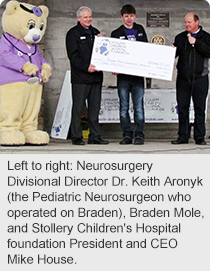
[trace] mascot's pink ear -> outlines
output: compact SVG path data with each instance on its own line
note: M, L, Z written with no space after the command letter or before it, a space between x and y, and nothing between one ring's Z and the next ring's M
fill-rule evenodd
M42 5L39 6L39 7L45 15L46 17L47 18L49 14L49 10L46 6Z
M12 15L16 10L20 4L18 1L9 1L6 6L6 8L5 13L9 15Z

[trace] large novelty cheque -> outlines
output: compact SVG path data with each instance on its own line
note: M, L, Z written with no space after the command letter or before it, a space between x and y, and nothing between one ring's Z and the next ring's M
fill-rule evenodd
M91 60L91 64L95 65L98 70L120 73L133 75L159 79L171 81L174 67L174 62L176 49L171 46L160 45L142 42L136 42L127 40L123 40L114 38L102 37L95 37L94 45Z

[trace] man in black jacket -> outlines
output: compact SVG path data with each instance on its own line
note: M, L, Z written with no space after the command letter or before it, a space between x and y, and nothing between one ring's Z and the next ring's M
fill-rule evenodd
M142 77L123 74L118 74L117 79L118 93L120 101L120 119L121 127L123 131L123 139L119 144L132 144L133 136L135 139L133 144L140 145L144 144L144 133L143 133L145 117L144 116L144 105L143 101L144 93L144 78ZM136 12L135 8L131 5L124 5L121 10L121 16L123 20L124 24L122 25L111 33L111 37L122 39L126 39L130 40L137 41L147 42L147 37L143 26L134 22L136 16ZM128 112L129 108L130 92L132 98L134 113L135 130L133 133L130 117Z
M72 109L71 132L71 140L74 145L84 145L85 143L83 140L81 124L81 117L86 98L88 102L88 123L90 131L88 140L88 144L107 144L110 142L102 140L99 126L98 117L100 109L103 74L101 71L96 70L94 65L90 64L91 57L94 39L95 36L101 36L100 31L91 26L92 20L92 13L91 9L85 6L83 6L78 9L77 14L78 24L69 30L66 36L66 46L68 57L70 61L71 69L72 97L73 102Z
M179 56L177 67L178 72L176 85L177 91L177 97L179 120L179 124L178 139L171 142L173 144L183 144L188 143L190 135L189 124L189 111L191 96L193 101L195 117L194 120L194 139L196 144L205 145L205 116L206 100L208 92L209 83L208 74L208 62L210 55L210 34L203 30L201 26L199 26L199 19L197 15L193 13L185 15L185 26L186 30L175 37L175 41L173 45L177 48L176 56Z

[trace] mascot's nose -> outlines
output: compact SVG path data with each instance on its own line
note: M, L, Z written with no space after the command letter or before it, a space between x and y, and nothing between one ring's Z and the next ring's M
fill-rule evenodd
M40 39L40 35L35 35L37 34L33 35L33 41L35 42L39 40Z

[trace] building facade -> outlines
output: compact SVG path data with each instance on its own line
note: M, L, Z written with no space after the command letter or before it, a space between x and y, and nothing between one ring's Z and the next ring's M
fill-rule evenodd
M58 101L66 70L70 69L65 47L65 36L68 30L77 23L76 10L83 5L89 6L93 11L93 25L101 31L106 36L110 36L112 30L118 27L122 22L120 15L121 6L128 3L128 1L120 0L113 1L109 0L104 1L100 0L95 1L91 0L76 0L63 0L59 1L55 0L27 0L19 2L27 2L36 5L44 4L49 7L50 12L48 20L48 24L42 47L44 56L48 62L52 64L53 70L53 75L49 82L45 85L43 97L45 102L44 109L44 127L49 133L51 129ZM175 1L171 0L153 1L142 1L130 0L129 3L135 6L137 11L136 18L136 22L143 25L147 34L150 43L155 35L160 35L164 37L166 46L174 42L174 38L177 34L185 29L184 24L184 18L187 13L194 12L200 16L200 23L207 32L210 32L210 9L208 1L196 0L191 0ZM167 138L176 137L177 129L177 124L161 123L152 124L152 122L145 125L145 132L146 138ZM121 131L118 124L102 124L101 126L104 136L108 138L116 138L121 137ZM153 88L168 89L175 88L176 69L174 66L173 81L168 81L152 79L151 86ZM112 87L116 86L116 77L105 71L103 84L104 88ZM161 14L165 16L162 24L151 18L150 14ZM208 102L207 115L207 135L210 135L210 105ZM0 8L0 16L1 16L8 1L3 1Z

